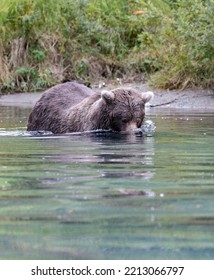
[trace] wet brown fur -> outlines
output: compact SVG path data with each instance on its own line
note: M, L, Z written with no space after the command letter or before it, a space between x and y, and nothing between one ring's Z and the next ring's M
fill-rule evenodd
M141 95L132 89L125 89L119 88L112 91L114 97L108 99L108 93L105 98L105 94L97 93L84 85L73 82L67 82L51 88L44 93L33 109L29 117L27 128L28 131L46 130L55 133L77 132L100 129L111 129L117 131L126 131L133 127L140 127L143 121L145 113L145 104L147 100L143 99Z

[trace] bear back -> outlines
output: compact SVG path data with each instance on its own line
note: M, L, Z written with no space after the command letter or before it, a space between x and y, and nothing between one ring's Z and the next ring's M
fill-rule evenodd
M95 93L92 89L84 85L77 82L67 82L52 87L44 92L41 97L36 103L28 118L27 131L36 131L41 130L50 131L54 133L58 133L60 124L63 116L67 109L81 102L85 98L90 96Z

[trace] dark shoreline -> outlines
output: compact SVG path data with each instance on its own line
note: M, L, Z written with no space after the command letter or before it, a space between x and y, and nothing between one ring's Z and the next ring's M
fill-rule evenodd
M141 91L147 91L149 90L154 92L155 96L148 106L150 107L150 111L152 112L154 108L160 111L167 108L170 109L188 110L193 111L210 112L214 112L214 90L210 89L186 89L181 91L177 90L163 90L153 89L149 88L146 84L125 84L120 87L130 87L135 88ZM38 93L20 93L0 96L0 106L13 106L25 108L32 108L35 103L41 96L42 92ZM111 85L106 88L115 88L120 86L113 86Z

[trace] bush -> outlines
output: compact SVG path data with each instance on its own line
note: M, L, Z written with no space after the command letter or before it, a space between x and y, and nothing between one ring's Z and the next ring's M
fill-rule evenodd
M142 24L144 28L143 32L138 36L139 44L132 50L135 54L135 63L143 70L152 73L151 81L154 86L165 88L182 88L187 86L210 87L214 86L214 32L214 1L183 0L172 1L168 0L164 1L141 1L144 9L142 20Z
M47 87L65 80L74 79L80 79L93 82L98 79L126 78L133 79L137 76L147 77L154 86L166 88L181 88L187 86L209 87L213 86L214 64L213 58L214 48L214 0L117 0L63 0L59 1L51 0L1 0L0 7L0 84L2 90L36 90Z

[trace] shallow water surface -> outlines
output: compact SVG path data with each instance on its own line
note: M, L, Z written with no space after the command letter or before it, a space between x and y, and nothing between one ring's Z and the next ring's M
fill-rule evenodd
M106 133L75 135L31 135L24 132L29 109L1 106L0 111L0 259L214 259L214 163L214 114L181 112L150 111L146 118L154 122L157 128L154 137L142 137L131 135L110 134Z

